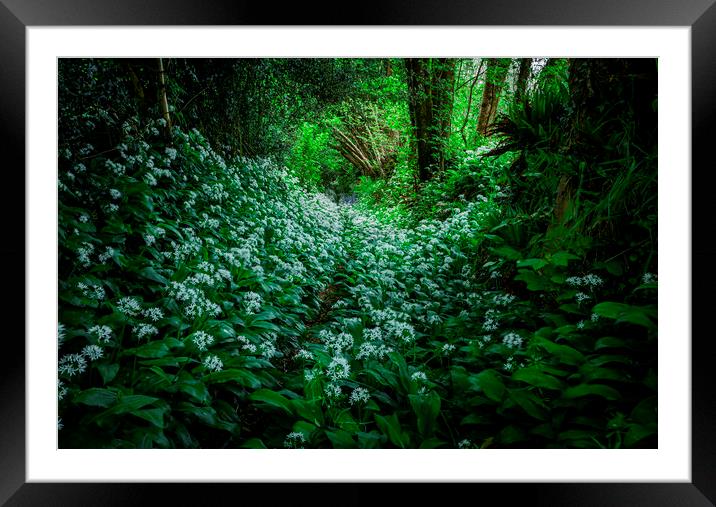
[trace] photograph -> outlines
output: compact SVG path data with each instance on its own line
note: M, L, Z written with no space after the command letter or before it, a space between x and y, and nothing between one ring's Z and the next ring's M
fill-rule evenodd
M658 58L494 57L415 57L349 58L57 58L57 439L61 449L658 449L658 201L657 174Z

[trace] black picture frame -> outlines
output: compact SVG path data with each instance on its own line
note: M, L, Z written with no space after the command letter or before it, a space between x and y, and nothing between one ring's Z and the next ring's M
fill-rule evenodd
M451 496L475 498L498 494L502 503L513 504L519 499L533 505L713 505L716 501L716 400L711 373L716 357L707 320L711 306L709 295L716 279L713 268L716 250L709 241L716 226L716 215L710 208L712 188L704 178L714 172L710 149L716 137L716 0L629 0L543 0L461 1L448 4L439 0L362 2L345 9L337 5L312 13L305 3L293 2L285 5L227 0L201 1L189 0L0 0L0 118L5 190L1 203L5 237L0 244L0 265L5 266L6 294L10 296L2 306L4 323L20 322L20 333L4 333L4 362L0 375L0 504L13 505L119 505L153 503L152 494L159 491L163 504L202 504L218 495L247 499L274 489L265 485L229 484L214 485L175 484L170 487L148 484L85 484L25 483L25 347L19 336L24 336L25 292L26 249L25 242L25 162L25 29L32 26L133 25L404 25L467 25L680 26L691 27L692 47L692 167L702 168L692 172L692 272L699 275L692 277L692 483L595 483L467 484L451 486ZM340 485L341 503L362 503L374 500L373 485ZM280 493L294 502L309 501L309 484L284 485ZM415 485L399 494L425 498L425 485ZM335 495L334 485L321 485L321 495Z

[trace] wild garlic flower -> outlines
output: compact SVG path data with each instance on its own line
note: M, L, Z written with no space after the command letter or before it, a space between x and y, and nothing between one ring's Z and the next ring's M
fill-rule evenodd
M99 261L103 264L113 256L115 252L113 248L111 247L106 247L106 250L98 256Z
M57 330L58 348L63 344L65 339L66 333L66 329L64 324L58 323Z
M352 406L357 403L366 403L369 401L370 397L369 391L367 389L360 387L356 387L352 392L349 398L349 402Z
M342 394L341 387L336 383L327 383L324 389L324 393L328 399L335 399L339 398Z
M107 343L111 340L112 334L112 329L108 326L105 325L101 326L95 325L89 329L89 333L95 336L100 343Z
M294 357L300 359L311 360L313 359L313 355L308 350L304 349L299 349L295 355Z
M109 190L109 193L112 199L116 200L122 197L122 193L118 190L113 188Z
M503 338L503 344L510 348L518 348L522 345L523 341L522 337L515 333L507 333Z
M242 302L247 313L252 314L259 312L261 310L263 299L260 295L254 292L249 291L243 294Z
M94 252L95 248L93 244L85 242L77 249L77 254L79 262L85 267L88 267L91 263L90 256Z
M59 379L57 379L58 400L61 401L67 395L68 391L68 390L63 381Z
M441 348L442 353L447 355L455 351L455 345L449 343L445 343Z
M472 446L472 442L468 439L464 439L458 443L458 448L462 448L460 449L467 448L471 448Z
M103 351L102 347L94 344L85 346L82 350L82 354L88 359L92 361L99 359L103 357Z
M345 357L333 357L327 368L327 375L331 380L336 381L342 379L348 378L350 374L350 365Z
M507 371L511 371L514 367L514 356L510 356L503 365L503 369Z
M203 331L197 331L192 335L192 340L198 350L202 351L206 351L208 347L214 343L214 337L211 335Z
M160 308L152 307L154 308L143 309L142 314L143 316L155 322L159 321L164 317L163 312Z
M415 371L411 376L411 380L415 382L427 382L427 377L425 373L421 371Z
M141 310L141 306L139 302L136 298L130 297L123 297L118 301L117 306L120 312L128 316L133 317L138 315Z
M69 377L82 373L86 370L87 364L85 357L81 354L66 354L58 361L58 372Z
M157 334L158 330L154 325L148 324L143 323L133 327L133 331L137 336L138 339L140 339Z
M652 273L645 273L642 277L642 283L645 284L653 283L657 282L657 275L656 275Z
M207 369L211 371L219 371L223 369L223 363L218 356L214 355L210 355L205 358L203 362L203 366Z
M286 437L284 441L284 448L304 448L304 444L306 443L306 439L303 433L297 432L290 432Z

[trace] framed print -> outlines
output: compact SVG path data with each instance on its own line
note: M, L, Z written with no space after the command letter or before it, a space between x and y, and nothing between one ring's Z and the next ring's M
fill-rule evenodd
M708 314L712 248L704 241L711 224L706 182L693 186L694 168L706 164L714 114L716 8L708 0L679 6L645 0L621 7L551 0L538 8L521 2L453 7L383 3L375 15L363 6L348 23L329 12L307 14L218 1L209 11L193 2L91 5L71 0L45 4L3 0L0 12L4 69L1 100L6 149L26 171L6 171L26 192L20 204L7 200L6 265L24 264L24 295L6 303L7 320L25 310L25 346L7 351L12 363L3 371L2 499L12 506L39 503L125 503L154 488L142 482L218 482L227 494L256 482L340 483L357 498L369 499L373 482L458 483L469 492L493 491L511 500L537 496L546 504L707 505L714 501L713 395L707 373L714 356L706 329L696 332L694 317ZM201 498L207 486L172 485L178 499ZM305 494L305 485L293 484L288 495Z

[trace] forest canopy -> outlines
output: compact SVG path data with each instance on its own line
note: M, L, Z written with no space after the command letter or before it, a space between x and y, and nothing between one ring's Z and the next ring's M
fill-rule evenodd
M60 59L58 79L58 244L58 427L60 448L655 448L657 438L657 59L457 58L358 59Z

